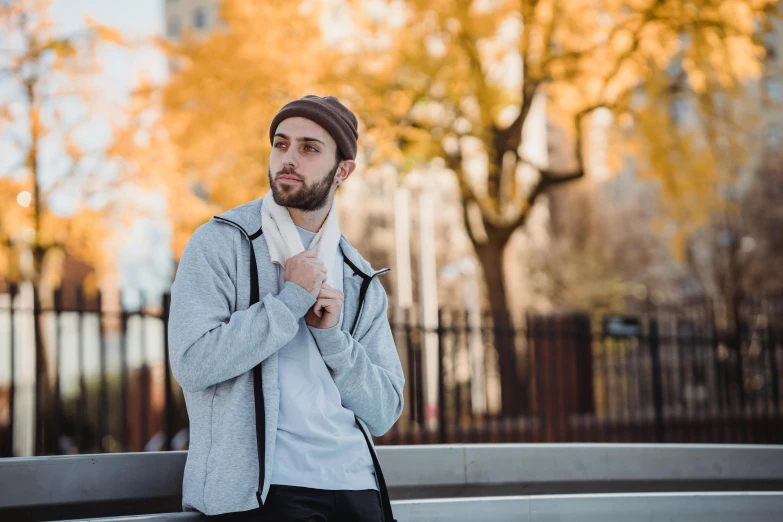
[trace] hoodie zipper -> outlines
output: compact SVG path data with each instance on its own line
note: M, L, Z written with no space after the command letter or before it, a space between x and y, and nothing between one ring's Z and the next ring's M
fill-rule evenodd
M385 268L376 272L370 276L360 273L364 279L360 292L360 297L359 308L357 315L350 333L354 335L358 326L363 310L367 291L373 279L378 276L390 272L390 268Z
M359 419L355 415L355 421L366 442L373 464L379 488L379 493L381 498L382 518L384 522L396 522L393 516L387 486L385 482L384 476L378 460L369 435L364 429ZM367 291L373 279L378 276L390 272L389 268L381 269L369 276L360 271L356 266L349 262L349 266L359 275L364 279L360 289L359 304L359 308L351 332L351 336L354 336L359 324L364 307Z
M256 496L259 507L263 507L262 491L265 480L265 447L266 443L265 432L266 427L265 418L265 409L262 386L261 367L261 363L253 369L254 383L257 382L258 386L254 386L254 408L256 416L257 451L259 470L259 478L256 492ZM260 234L261 230L254 234L252 238L244 228L234 222L218 216L214 216L214 219L237 228L245 237L248 240L250 248L251 306L260 300L258 284L258 278L253 241ZM262 420L263 424L263 429L259 429L259 416Z

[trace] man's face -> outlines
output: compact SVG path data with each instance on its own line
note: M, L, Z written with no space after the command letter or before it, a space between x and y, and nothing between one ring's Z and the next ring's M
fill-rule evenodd
M314 211L322 208L331 201L333 194L334 180L340 166L335 160L337 146L335 141L325 129L311 120L299 117L293 117L282 121L276 130L270 156L269 173L269 181L275 202L279 205L306 211Z

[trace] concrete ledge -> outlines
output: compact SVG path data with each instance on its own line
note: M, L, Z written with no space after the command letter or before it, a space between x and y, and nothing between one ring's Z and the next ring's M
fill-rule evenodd
M123 453L109 454L14 458L0 459L0 508L54 505L77 503L131 501L154 498L181 497L186 452L174 452Z
M388 446L377 448L392 499L432 498L553 494L688 491L783 491L783 446L740 445L568 444L477 444L467 445ZM0 519L38 513L40 519L66 512L68 519L102 514L129 515L172 512L181 510L181 491L186 452L133 453L0 459Z
M396 446L384 447L379 456L389 487L410 486L528 483L547 483L593 481L709 481L732 480L769 480L780 481L783 477L783 446L737 445L574 444L477 444L471 445Z
M783 493L732 492L728 493L619 494L528 497L498 497L393 501L393 511L398 522L432 522L446 520L453 522L474 522L478 520L490 520L494 522L633 522L640 520L662 520L676 522L778 522L783 514ZM104 518L100 522L195 522L209 520L200 514L186 513L167 513L155 515Z
M783 514L783 494L777 493L736 493L705 494L620 494L526 497L497 497L399 501L393 503L393 511L398 522L431 522L445 520L453 522L474 522L478 520L489 520L496 522L634 522L642 520L663 520L673 522L778 522Z

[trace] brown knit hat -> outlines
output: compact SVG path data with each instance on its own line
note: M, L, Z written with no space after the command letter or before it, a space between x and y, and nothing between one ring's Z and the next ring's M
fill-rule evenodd
M318 124L329 132L335 141L344 158L354 160L357 152L358 128L357 117L334 96L321 97L314 95L307 95L300 99L290 102L283 107L274 118L270 126L270 142L273 143L277 127L283 120L293 117L302 117L310 120Z

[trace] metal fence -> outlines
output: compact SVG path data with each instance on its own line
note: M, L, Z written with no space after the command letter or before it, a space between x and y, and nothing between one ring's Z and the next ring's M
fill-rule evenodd
M456 442L644 442L783 443L783 310L781 298L751 308L740 328L731 334L717 332L704 317L685 312L597 319L582 313L536 316L498 326L488 315L477 318L460 311L441 310L438 324L428 328L408 321L392 325L406 378L404 413L392 430L375 440L382 445ZM40 423L47 422L57 441L52 454L180 449L187 448L187 415L181 390L168 369L167 329L169 297L134 310L108 307L100 295L88 300L80 291L70 297L57 293L51 306L35 306L24 288L0 295L0 456L40 454ZM46 364L51 400L43 405L39 399L41 364ZM35 357L36 330L42 341L44 357Z
M498 329L487 316L481 324L486 407L475 408L474 372L465 371L470 350L470 335L476 333L460 315L442 313L440 324L434 331L438 338L438 358L442 363L438 386L438 420L436 429L427 429L425 387L422 376L422 339L428 330L410 324L403 327L407 341L407 388L409 408L394 428L378 441L387 444L404 444L470 442L634 442L783 443L783 387L780 378L783 367L783 332L780 320L775 326L766 317L742 327L737 335L716 334L707 322L668 313L646 317L617 317L597 320L580 313L527 317L522 328ZM515 357L505 359L516 367L503 371L498 345L515 351ZM502 405L506 385L511 387L511 404Z

